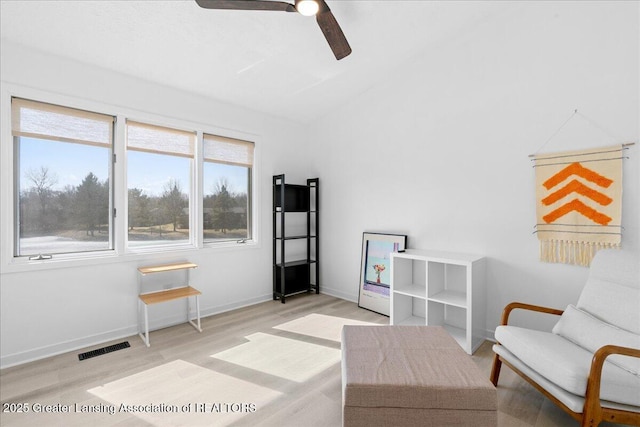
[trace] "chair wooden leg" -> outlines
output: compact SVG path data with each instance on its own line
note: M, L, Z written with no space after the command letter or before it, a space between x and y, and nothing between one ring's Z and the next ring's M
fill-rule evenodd
M595 394L595 399L593 393L589 393L591 384L587 384L587 392L585 398L585 403L583 409L581 424L582 427L596 427L600 424L603 419L602 406L601 408L599 397L599 392ZM599 377L597 386L599 387Z
M499 358L498 354L494 354L494 358L490 379L493 384L493 385L497 387L498 381L499 376L502 363L500 359Z
M587 411L582 414L581 425L581 427L598 427L602 420L601 414L595 413L595 411Z

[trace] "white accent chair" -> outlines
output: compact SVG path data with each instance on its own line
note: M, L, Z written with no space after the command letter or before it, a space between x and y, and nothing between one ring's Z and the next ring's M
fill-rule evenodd
M495 354L491 377L493 384L497 386L501 365L507 365L584 426L596 426L602 421L607 421L640 426L640 254L618 250L604 250L598 252L592 261L588 279L576 306L570 305L564 310L543 307L520 303L510 303L504 310L500 326L496 328L495 337L497 342L493 348ZM551 332L546 332L508 325L509 314L515 308L562 316Z

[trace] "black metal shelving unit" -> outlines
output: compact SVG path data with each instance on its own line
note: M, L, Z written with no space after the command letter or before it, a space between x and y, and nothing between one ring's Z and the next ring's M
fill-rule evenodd
M319 293L319 210L319 178L307 179L306 185L285 184L285 174L273 175L273 299L285 303L286 297L298 294L312 292ZM306 227L306 233L303 232Z

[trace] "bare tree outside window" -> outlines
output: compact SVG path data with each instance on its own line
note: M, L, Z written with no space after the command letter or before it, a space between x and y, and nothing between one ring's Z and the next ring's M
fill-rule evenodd
M41 231L45 232L50 230L52 226L50 217L48 217L48 210L53 202L54 196L53 187L57 184L58 180L56 174L51 172L47 166L40 166L38 169L30 168L25 173L26 181L31 184L27 192L35 195L37 199L37 207L38 211L33 219L34 228L38 228Z
M188 198L186 194L183 194L179 181L171 178L164 187L164 191L160 200L160 204L166 216L173 226L173 232L178 231L178 226L183 219L185 214L184 209L188 207Z

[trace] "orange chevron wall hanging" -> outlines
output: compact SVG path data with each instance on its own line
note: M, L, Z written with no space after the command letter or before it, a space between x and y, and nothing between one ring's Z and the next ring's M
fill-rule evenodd
M603 248L619 247L621 240L622 182L622 155L623 145L613 147L540 155L534 155L536 178L536 211L537 217L536 232L540 242L540 257L542 261L564 263L588 266L596 251Z

